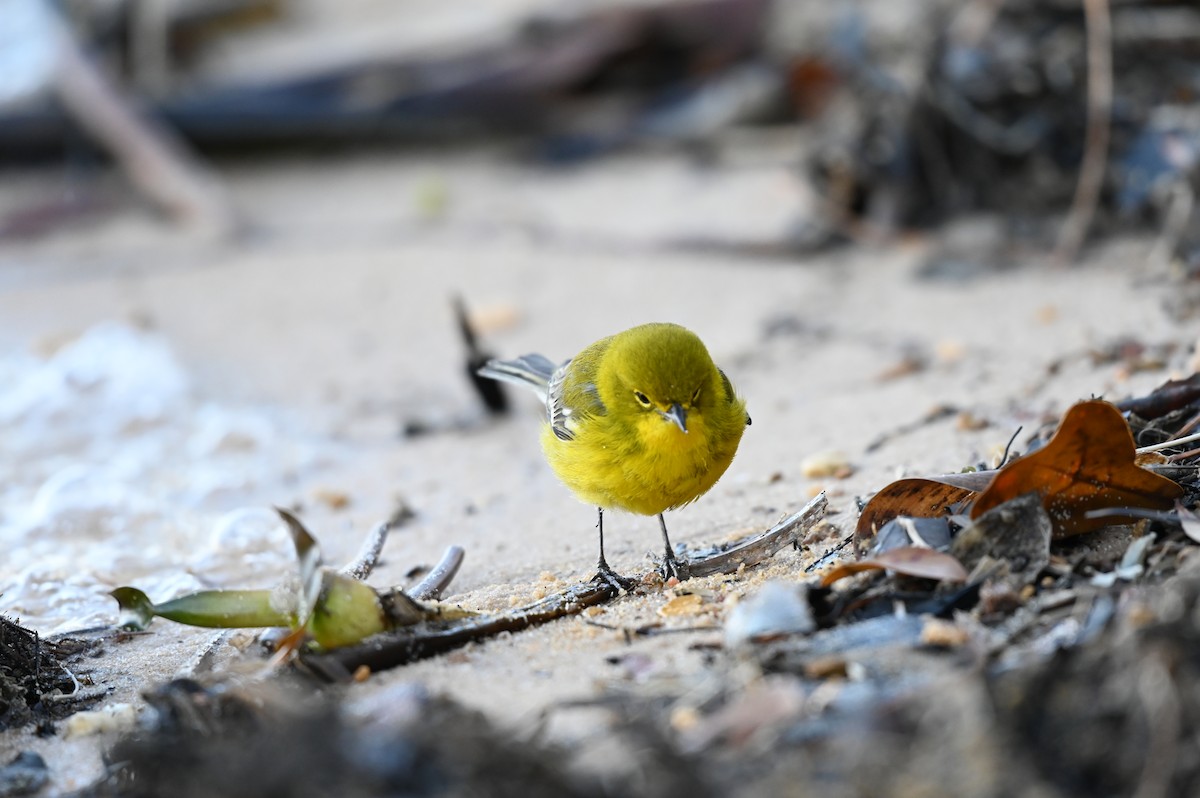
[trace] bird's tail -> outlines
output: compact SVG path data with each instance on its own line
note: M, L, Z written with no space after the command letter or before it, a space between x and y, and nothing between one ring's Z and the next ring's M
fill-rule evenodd
M482 376L523 386L532 389L545 401L547 400L550 380L557 367L551 360L539 354L528 354L513 360L490 360L476 372Z

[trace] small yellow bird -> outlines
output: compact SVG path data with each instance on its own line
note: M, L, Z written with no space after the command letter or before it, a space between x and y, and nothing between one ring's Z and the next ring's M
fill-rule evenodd
M603 509L620 509L639 514L658 516L665 546L664 575L686 578L686 569L675 557L662 512L688 504L709 490L729 467L750 417L726 374L715 365L702 341L692 331L671 323L650 323L599 340L559 367L542 355L532 354L511 361L491 360L478 372L485 377L521 384L536 391L546 405L546 423L541 436L543 451L554 472L581 500L597 506L600 547L597 578L626 588L631 584L610 569L603 552Z

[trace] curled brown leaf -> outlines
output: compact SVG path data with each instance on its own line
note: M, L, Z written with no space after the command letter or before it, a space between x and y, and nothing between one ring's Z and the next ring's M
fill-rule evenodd
M1171 480L1137 466L1135 447L1128 425L1116 407L1104 401L1095 400L1077 403L1067 413L1050 442L1044 448L1011 463L999 471L973 504L970 517L977 518L990 509L1031 491L1039 494L1054 526L1054 536L1060 538L1088 532L1110 524L1133 521L1133 516L1088 517L1088 511L1099 509L1128 508L1170 509L1182 493L1181 487Z
M841 563L826 573L821 582L822 587L826 587L845 577L868 570L889 570L904 575L953 582L965 581L968 574L960 562L953 556L927 548L910 546L889 550L869 559Z

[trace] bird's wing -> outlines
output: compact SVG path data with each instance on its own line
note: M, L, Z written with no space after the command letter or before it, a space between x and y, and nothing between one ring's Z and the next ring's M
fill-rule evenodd
M590 358L577 358L566 362L556 370L550 380L547 404L548 419L557 438L566 441L574 439L579 424L586 418L606 414L606 408L599 396L594 379L594 360Z
M482 376L523 386L534 390L545 403L548 420L556 437L564 441L573 439L579 422L586 417L605 414L606 410L595 387L594 376L596 359L585 350L584 356L569 360L556 367L554 363L542 355L531 354L512 360L490 360L477 372Z
M547 409L548 419L555 436L561 440L570 440L574 438L574 434L568 426L573 410L564 403L564 384L567 374L567 368L572 361L568 361L555 371L549 382L549 386L546 405Z

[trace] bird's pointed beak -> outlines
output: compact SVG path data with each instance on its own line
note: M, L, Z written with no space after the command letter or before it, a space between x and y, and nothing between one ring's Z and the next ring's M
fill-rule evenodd
M676 424L682 432L687 433L686 418L686 410L678 403L673 403L669 409L665 411L660 411L665 419L670 421Z

